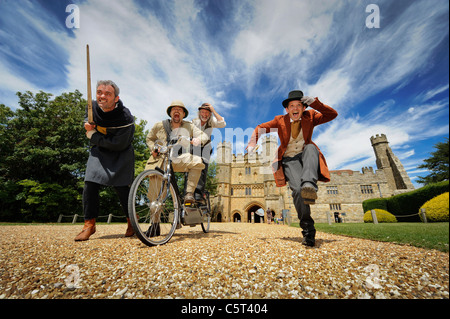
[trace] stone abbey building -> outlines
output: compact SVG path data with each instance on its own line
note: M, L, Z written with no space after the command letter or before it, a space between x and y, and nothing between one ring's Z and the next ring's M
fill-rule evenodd
M232 154L232 145L228 142L219 143L217 150L217 172L216 176L218 184L217 194L212 200L212 207L217 206L218 216L218 221L229 222L251 222L252 215L255 223L267 220L254 213L261 208L265 211L269 208L273 210L276 218L281 218L283 210L289 222L298 222L297 214L292 199L291 192L288 186L276 187L270 164L278 147L277 136L268 135L262 139L262 151L251 155ZM389 197L396 194L415 189L402 164L392 151L385 135L381 134L369 138L375 153L377 169L370 167L364 167L361 172L349 170L340 170L330 171L331 181L327 183L319 182L318 198L315 205L311 206L312 216L316 222L328 222L327 213L333 221L335 214L339 213L344 222L362 222L364 214L362 204L364 200L380 197Z

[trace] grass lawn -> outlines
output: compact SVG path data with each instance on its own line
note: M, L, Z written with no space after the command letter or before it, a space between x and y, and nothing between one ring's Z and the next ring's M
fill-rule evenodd
M401 244L407 244L418 247L430 249L436 249L445 252L449 252L449 223L380 223L376 225L371 223L344 223L338 224L316 223L316 229L323 232L354 237L390 242ZM299 227L298 223L292 224L290 226Z

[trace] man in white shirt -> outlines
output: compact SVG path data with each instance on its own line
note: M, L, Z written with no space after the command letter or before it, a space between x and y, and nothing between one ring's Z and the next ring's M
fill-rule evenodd
M205 188L210 156L212 152L211 139L212 132L214 128L224 128L226 125L225 119L220 115L217 112L214 108L210 103L203 103L198 109L198 117L193 119L193 124L198 127L202 131L207 134L209 139L207 143L202 147L194 147L193 154L196 155L201 156L205 167L202 171L202 173L198 184L195 193L202 196Z

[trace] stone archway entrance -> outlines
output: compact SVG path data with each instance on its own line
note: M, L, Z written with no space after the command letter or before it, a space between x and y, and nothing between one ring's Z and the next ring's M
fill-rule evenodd
M264 209L260 206L256 204L254 204L247 209L247 221L251 223L252 219L251 221L252 212L254 216L254 222L257 223L264 223ZM262 216L256 212L260 209L262 210L263 214Z
M232 219L233 222L241 222L241 216L240 214L236 212L236 213L233 214Z

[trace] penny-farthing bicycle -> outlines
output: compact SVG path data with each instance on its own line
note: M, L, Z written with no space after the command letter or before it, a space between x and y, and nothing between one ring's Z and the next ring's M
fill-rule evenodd
M161 142L157 141L155 147L159 149L159 152L164 159L163 169L147 170L138 175L131 186L128 203L129 215L131 223L135 231L137 237L145 244L149 246L161 245L166 243L171 239L177 228L179 228L183 225L193 227L200 224L204 233L209 232L211 216L209 193L206 193L204 199L191 204L183 204L183 197L178 188L172 166L172 154L177 148L173 147L182 139L186 139L186 137L180 136L178 138L169 142L165 147Z

